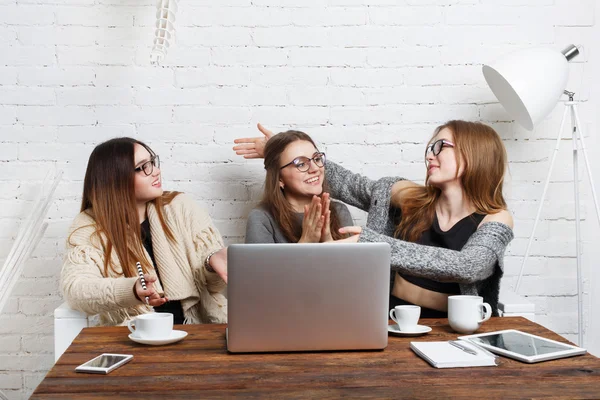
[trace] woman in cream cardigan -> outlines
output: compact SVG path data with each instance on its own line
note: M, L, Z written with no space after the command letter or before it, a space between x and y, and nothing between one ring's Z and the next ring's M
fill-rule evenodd
M81 211L71 226L67 242L67 251L61 275L61 286L64 296L71 307L89 314L99 314L102 325L121 325L138 315L151 312L172 312L176 323L222 323L227 321L226 299L223 294L227 278L227 261L222 239L207 213L186 195L176 192L163 192L159 158L146 144L131 138L116 138L98 145L90 156L85 177ZM137 261L141 264L147 286L144 291L136 266Z

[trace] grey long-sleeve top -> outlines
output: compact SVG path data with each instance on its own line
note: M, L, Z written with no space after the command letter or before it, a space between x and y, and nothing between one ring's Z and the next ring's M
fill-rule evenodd
M494 315L497 315L497 309L501 278L503 274L503 262L505 249L514 236L512 229L507 225L496 222L483 223L469 239L461 251L423 245L405 241L394 238L395 224L390 212L391 206L391 189L394 183L404 178L388 177L375 180L354 173L328 160L326 171L326 177L329 184L332 197L368 212L367 223L359 237L359 242L385 242L391 245L391 269L390 280L392 285L395 269L410 275L428 278L442 282L459 282L461 294L482 296L492 307Z
M283 233L278 223L272 214L260 206L251 211L248 217L246 231L245 243L287 243L289 242ZM345 204L338 202L332 201L331 205L337 212L341 227L353 225L353 220L349 210ZM304 213L297 213L296 216L298 223L296 233L300 236L302 232L302 224Z

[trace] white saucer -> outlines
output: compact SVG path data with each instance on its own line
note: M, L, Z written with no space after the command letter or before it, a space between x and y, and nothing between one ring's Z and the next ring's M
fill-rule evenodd
M145 339L134 336L133 333L128 335L129 339L135 342L143 344L154 345L164 345L174 343L179 341L186 337L188 334L187 332L178 330L172 330L170 337L166 338L156 339Z
M388 332L396 335L403 336L417 336L425 334L431 331L432 329L431 327L422 325L417 325L414 330L406 331L400 331L397 324L391 324L393 325L388 325Z

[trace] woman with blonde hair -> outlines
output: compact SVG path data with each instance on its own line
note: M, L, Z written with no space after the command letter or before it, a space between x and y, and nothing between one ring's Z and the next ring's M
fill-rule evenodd
M190 198L180 192L163 192L159 157L145 144L132 138L115 138L100 144L91 152L85 176L81 211L71 226L67 242L67 251L61 275L62 291L69 305L88 314L100 314L101 325L123 324L138 315L151 312L171 312L175 323L226 323L226 299L223 294L227 277L226 250L221 237L207 213ZM147 287L143 288L137 266L139 261Z
M248 217L246 235L246 243L316 243L341 239L346 236L338 232L340 227L354 225L348 208L340 202L330 202L325 174L326 168L326 155L318 150L312 138L304 132L290 130L273 136L266 144L264 151L264 164L266 173L263 197L259 206L252 210Z
M503 273L503 258L506 247L513 238L513 222L502 193L504 177L507 163L505 148L498 134L490 127L481 123L455 120L438 127L425 149L425 162L427 170L425 185L420 185L402 178L390 177L374 180L354 173L330 161L326 173L331 190L331 196L369 212L366 227L343 227L339 232L354 234L345 241L362 242L385 242L390 244L392 251L391 267L390 308L404 304L421 305L423 317L447 317L448 296L455 294L479 295L492 306L493 314L497 316L497 309L500 281ZM265 137L236 139L235 152L247 158L262 157ZM259 125L259 129L268 139L273 134Z

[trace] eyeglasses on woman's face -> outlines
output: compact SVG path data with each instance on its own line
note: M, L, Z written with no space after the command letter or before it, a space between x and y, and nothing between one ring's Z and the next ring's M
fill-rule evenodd
M134 169L135 172L138 172L143 171L143 172L146 176L150 176L153 173L154 167L159 168L160 168L160 160L158 155L155 155L150 158L150 160L146 162Z
M431 153L435 156L439 155L443 148L446 147L451 147L451 148L455 147L454 143L451 142L445 139L441 139L434 142L430 145L426 147L425 154L426 159L430 152Z
M307 172L310 168L310 163L313 162L316 166L320 168L324 167L326 162L326 158L325 153L318 152L311 158L306 157L302 156L296 158L289 163L285 165L280 168L281 169L285 168L291 165L294 165L298 171L303 172Z

